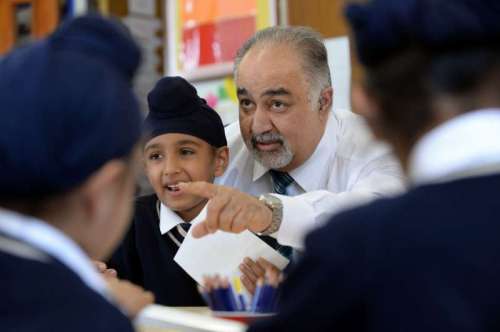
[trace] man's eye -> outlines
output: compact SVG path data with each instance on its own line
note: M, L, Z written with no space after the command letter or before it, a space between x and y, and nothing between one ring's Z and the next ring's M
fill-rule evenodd
M239 103L241 108L245 109L249 109L251 108L253 104L250 100L246 99L241 99Z
M285 109L288 105L280 101L272 101L271 106L272 109L277 111L281 111Z

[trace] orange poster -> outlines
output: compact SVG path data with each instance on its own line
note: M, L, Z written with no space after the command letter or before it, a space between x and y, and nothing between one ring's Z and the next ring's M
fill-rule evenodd
M275 24L269 20L275 16L269 14L270 8L275 5L273 1L267 0L172 0L177 4L176 11L178 21L176 25L177 31L176 60L169 62L177 67L172 72L185 73L187 77L204 78L208 76L214 76L227 74L231 71L232 63L237 51L246 40L262 27L262 22L268 21L265 26ZM169 9L175 8L170 5Z

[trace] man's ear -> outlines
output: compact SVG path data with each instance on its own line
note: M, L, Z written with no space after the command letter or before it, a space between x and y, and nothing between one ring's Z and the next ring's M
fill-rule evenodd
M80 192L85 213L89 221L95 220L106 212L104 211L113 205L111 200L114 190L116 195L120 189L125 177L127 173L127 166L125 162L120 160L113 160L108 162L90 176L80 188Z
M223 175L228 165L229 159L229 150L227 146L223 147L217 148L215 152L215 169L214 174L217 178L218 177Z
M328 119L329 110L331 109L333 101L333 88L331 87L327 87L329 88L325 88L320 92L319 101L319 110L321 118L325 120Z
M333 87L329 87L323 89L320 94L319 106L320 106L319 110L322 111L327 111L331 108L333 101Z

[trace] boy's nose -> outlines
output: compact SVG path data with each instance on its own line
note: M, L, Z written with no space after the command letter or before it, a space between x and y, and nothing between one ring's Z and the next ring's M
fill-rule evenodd
M180 173L180 168L178 163L174 159L176 158L168 158L165 162L163 172L166 175L170 175Z

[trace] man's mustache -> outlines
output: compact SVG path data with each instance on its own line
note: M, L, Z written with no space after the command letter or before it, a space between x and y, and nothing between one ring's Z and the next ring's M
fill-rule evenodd
M277 133L264 133L262 134L252 135L251 141L253 146L255 146L260 143L261 144L267 144L278 143L283 144L284 140L282 135Z

